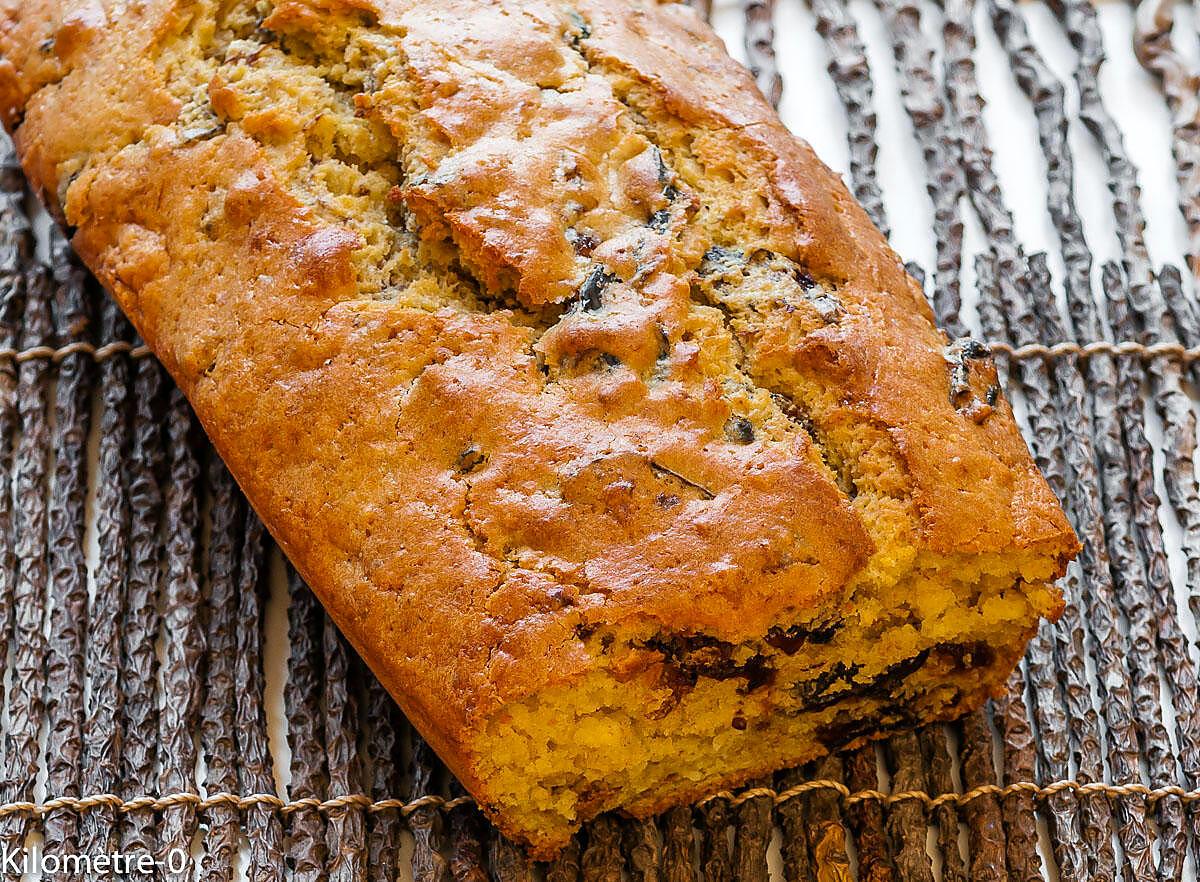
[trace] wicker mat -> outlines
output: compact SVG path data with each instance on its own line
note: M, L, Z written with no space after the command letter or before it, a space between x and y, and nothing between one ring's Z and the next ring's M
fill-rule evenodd
M978 318L1022 413L1036 457L1086 544L1063 584L1069 604L1061 622L1041 629L1003 699L952 726L931 726L643 821L602 816L553 863L537 867L493 831L338 635L308 590L282 560L202 435L186 403L59 237L51 236L48 264L34 258L28 195L8 148L0 183L0 471L11 486L0 494L0 660L3 733L0 844L4 854L40 847L46 878L297 879L499 882L637 882L974 879L1171 880L1193 873L1200 840L1200 700L1191 638L1200 609L1200 495L1192 461L1197 438L1192 385L1200 382L1200 323L1190 270L1149 263L1136 172L1097 86L1104 48L1089 0L1061 0L1052 10L1076 54L1073 83L1059 82L1035 49L1014 1L945 0L941 8L875 0L931 186L938 252L926 287L940 322L954 338L968 333L960 311L964 216L973 216L989 245L975 260ZM992 167L973 60L976 26L993 26L1037 118L1066 309L1051 294L1049 260L1022 249ZM1170 0L1144 0L1135 37L1139 60L1158 78L1174 124L1173 157L1193 270L1200 254L1200 114L1194 69L1172 43ZM873 85L856 19L842 0L810 0L848 125L852 189L882 227L888 229L877 177ZM780 100L771 0L744 1L746 54L765 95ZM1083 185L1098 190L1108 206L1123 259L1094 268L1072 194ZM1075 182L1066 132L1070 105L1110 172L1107 181ZM66 855L154 855L156 867L70 863ZM1173 585L1163 524L1182 535L1181 576Z

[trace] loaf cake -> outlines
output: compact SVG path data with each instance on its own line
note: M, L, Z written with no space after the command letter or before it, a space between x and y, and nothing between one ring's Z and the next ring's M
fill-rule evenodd
M1078 543L1021 438L984 346L940 333L919 288L836 176L782 126L747 76L689 7L650 0L143 0L4 0L0 37L0 107L31 181L184 393L270 532L422 734L497 825L541 858L555 852L585 819L615 808L641 816L918 722L950 718L996 694L1040 621L1062 605L1054 584Z

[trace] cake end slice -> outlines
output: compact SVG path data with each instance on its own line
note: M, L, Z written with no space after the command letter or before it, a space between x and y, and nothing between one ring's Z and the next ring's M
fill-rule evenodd
M968 556L923 560L906 578L890 586L859 584L839 601L781 621L755 637L734 643L697 631L648 628L599 629L586 637L598 663L575 682L539 691L490 715L475 742L479 753L470 766L480 804L508 836L531 844L535 856L551 856L584 820L617 807L639 818L909 727L955 718L999 694L1042 618L1057 619L1062 595L1047 580L1057 573L1057 560L1028 555L1007 560Z

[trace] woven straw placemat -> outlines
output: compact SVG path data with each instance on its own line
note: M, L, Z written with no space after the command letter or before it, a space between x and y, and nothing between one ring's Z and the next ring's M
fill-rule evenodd
M340 637L298 577L285 565L198 428L186 402L56 234L44 262L36 259L29 197L8 146L0 170L0 478L8 483L0 494L0 852L38 848L52 878L110 878L110 870L61 860L69 855L152 854L160 863L132 878L458 882L734 882L833 880L1174 880L1193 874L1200 838L1200 708L1193 639L1200 610L1200 496L1195 471L1195 386L1200 383L1200 311L1193 296L1200 245L1200 107L1195 56L1176 48L1171 0L1146 0L1137 8L1133 50L1159 84L1173 131L1171 155L1187 242L1184 269L1151 263L1136 170L1098 84L1105 51L1095 8L1086 0L1057 0L1051 10L1075 57L1071 81L1060 80L1038 51L1013 0L945 0L939 8L910 0L876 0L871 11L891 42L901 97L928 177L936 250L926 288L940 323L953 338L981 326L1021 411L1034 454L1086 545L1062 584L1069 606L1058 625L1042 627L1003 699L951 726L928 726L642 822L611 816L597 819L551 864L537 867L491 829ZM993 166L975 69L976 27L991 27L1036 118L1048 210L1058 247L1053 256L1024 250ZM809 0L845 117L852 189L883 230L889 229L877 169L876 95L859 20L863 10L838 0ZM744 52L764 93L778 103L784 84L775 62L776 22L786 0L744 0ZM1102 194L1121 258L1095 267L1074 198L1083 187ZM1103 180L1076 180L1068 132L1080 126L1108 172ZM964 275L963 223L977 225L987 241ZM963 312L962 284L974 277L974 317Z

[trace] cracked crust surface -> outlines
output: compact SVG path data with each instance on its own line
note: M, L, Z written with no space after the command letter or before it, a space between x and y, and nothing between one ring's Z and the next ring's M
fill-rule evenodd
M895 583L920 555L1042 560L1038 578L1053 578L1078 544L1030 457L984 360L941 336L917 287L837 177L783 127L713 34L684 6L647 2L316 0L173 2L7 0L0 26L0 105L32 181L75 232L73 242L186 393L217 448L267 526L349 637L461 780L487 805L488 782L479 779L476 733L502 707L577 678L597 665L596 628L646 638L665 629L741 644L784 622L840 614L864 586ZM503 825L507 805L488 805Z

